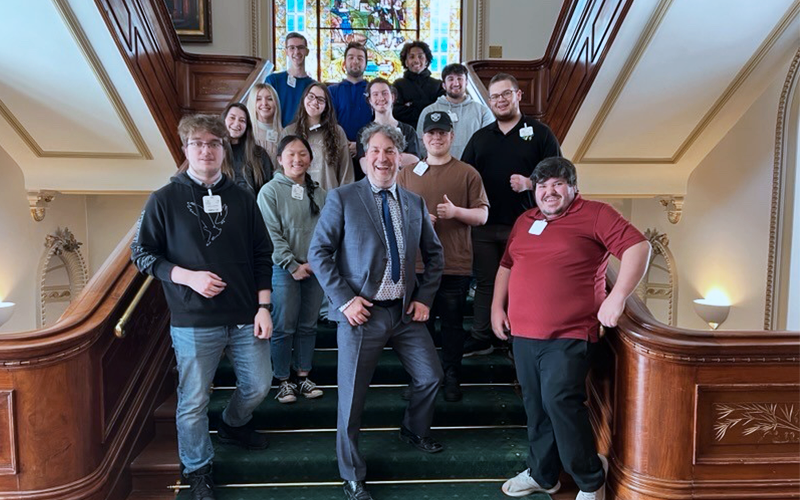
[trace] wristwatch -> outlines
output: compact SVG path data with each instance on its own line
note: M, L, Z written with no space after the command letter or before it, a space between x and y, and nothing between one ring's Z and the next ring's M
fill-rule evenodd
M267 309L270 312L274 311L273 310L273 304L271 303L259 303L259 308Z

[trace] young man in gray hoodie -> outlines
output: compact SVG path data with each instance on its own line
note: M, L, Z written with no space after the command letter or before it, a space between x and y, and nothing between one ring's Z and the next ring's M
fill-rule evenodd
M423 125L424 117L430 113L436 111L448 113L454 126L454 137L450 152L453 157L459 159L469 140L476 131L494 122L496 118L488 107L472 99L467 93L467 69L463 64L454 63L444 67L442 71L443 87L446 95L440 97L432 104L424 108L420 116L417 128L418 141L420 146L420 158L425 158L427 153L423 144Z

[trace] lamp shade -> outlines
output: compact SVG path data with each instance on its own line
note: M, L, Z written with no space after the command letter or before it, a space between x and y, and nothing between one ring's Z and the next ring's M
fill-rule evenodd
M695 299L693 302L694 308L699 317L705 321L714 331L727 319L730 309L730 305L722 305L710 303L705 299Z

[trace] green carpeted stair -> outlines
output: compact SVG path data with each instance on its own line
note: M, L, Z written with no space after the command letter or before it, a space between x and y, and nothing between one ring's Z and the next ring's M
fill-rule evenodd
M463 370L463 401L448 404L439 396L432 435L446 446L442 453L431 455L422 453L398 439L398 429L406 404L399 396L408 379L396 355L387 347L373 378L364 413L360 447L368 465L368 484L376 500L427 499L508 499L500 490L502 481L524 469L527 450L522 402L515 392L513 367L505 352L465 359ZM262 451L246 451L234 446L220 444L216 439L216 429L222 412L235 386L235 376L229 361L223 360L218 370L208 412L215 451L214 474L219 500L343 499L335 452L336 400L336 366L335 329L320 326L312 378L326 392L322 398L314 400L299 399L295 404L281 404L274 400L274 390L256 411L254 417L257 428L270 436L270 448ZM179 466L176 450L174 422L175 400L174 396L156 412L157 437L132 464L134 475L160 474L164 477L177 477ZM546 500L551 497L542 494L526 497L534 500ZM189 499L187 490L180 490L178 500Z

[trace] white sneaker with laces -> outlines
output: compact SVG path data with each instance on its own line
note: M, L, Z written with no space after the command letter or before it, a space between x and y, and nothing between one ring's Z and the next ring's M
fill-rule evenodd
M599 489L593 492L588 492L580 491L576 497L576 500L605 500L605 493L606 487L604 483ZM602 455L598 454L603 467L604 475L607 481L607 474L609 466L606 458Z
M513 497L522 497L537 492L542 492L552 494L557 492L562 485L558 481L555 486L549 489L542 488L530 475L530 469L525 470L516 476L506 481L501 488L504 494Z

